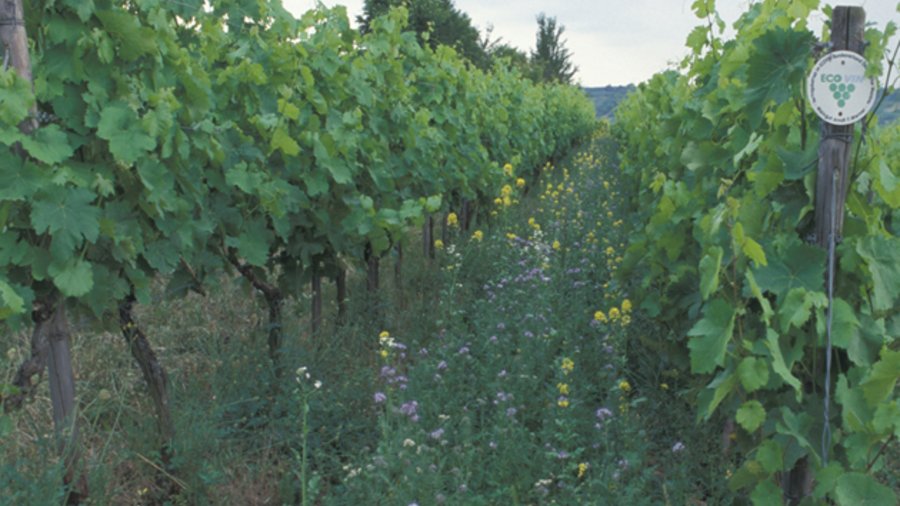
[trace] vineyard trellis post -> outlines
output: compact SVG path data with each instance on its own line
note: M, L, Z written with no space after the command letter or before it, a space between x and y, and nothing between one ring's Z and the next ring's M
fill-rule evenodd
M835 125L823 121L821 141L818 152L818 169L815 199L815 241L820 246L827 249L831 230L832 202L836 203L834 211L835 221L834 237L838 239L842 236L842 230L844 219L844 209L848 188L848 171L851 145L853 138L854 125ZM838 6L833 9L832 20L831 51L847 50L862 54L864 50L865 10L860 7Z
M75 505L88 496L87 480L80 459L74 372L72 362L70 327L65 311L66 302L64 298L39 301L34 312L35 327L34 338L47 337L46 356L52 411L59 448L65 463L65 483L69 486L67 502ZM22 0L0 0L0 39L2 46L4 67L10 66L34 88ZM37 127L37 109L34 103L29 117L18 126L24 134L31 134ZM42 345L34 348L41 349Z
M818 150L818 162L815 199L815 243L828 251L828 267L825 281L828 287L829 300L828 317L828 338L826 347L825 390L822 447L822 458L827 460L827 453L830 442L829 410L831 379L831 344L832 290L835 266L834 247L842 236L845 204L849 185L849 173L850 151L854 135L855 123L838 125L822 120L821 138ZM865 12L863 8L852 6L835 6L832 13L830 52L849 51L859 54L864 53ZM784 496L791 505L799 504L802 500L812 494L814 481L813 469L808 457L803 457L795 465L782 482Z

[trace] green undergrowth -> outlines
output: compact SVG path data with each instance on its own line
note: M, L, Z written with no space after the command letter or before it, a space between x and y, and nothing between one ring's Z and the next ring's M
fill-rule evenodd
M309 297L290 301L285 309L284 378L276 377L265 343L268 323L264 302L240 279L222 278L203 295L167 299L164 280L158 281L154 303L140 307L137 316L168 372L176 431L167 481L161 477L153 411L143 380L120 335L77 335L74 348L84 452L94 504L320 504L324 505L691 504L733 504L725 484L732 469L720 435L728 433L718 421L697 427L679 375L642 359L638 336L658 332L641 317L613 276L621 261L631 224L623 209L613 142L600 133L564 160L544 167L537 182L527 183L508 167L511 184L503 189L491 209L478 209L478 219L463 231L455 214L435 228L441 240L433 260L425 256L419 236L405 244L400 278L395 277L396 252L381 259L382 289L374 301L365 292L365 272L351 272L347 320L337 325L334 287L325 283L325 324L316 336L309 332ZM34 400L12 416L13 431L0 440L0 504L58 504L62 501L61 472L50 437L52 422L45 383ZM9 350L2 371L7 382L28 348L25 335L0 337L2 350Z

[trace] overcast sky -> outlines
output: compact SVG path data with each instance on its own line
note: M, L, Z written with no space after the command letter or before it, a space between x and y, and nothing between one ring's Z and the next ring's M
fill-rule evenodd
M575 78L584 86L618 85L642 82L687 54L684 44L687 35L699 22L690 10L691 0L454 0L455 5L471 17L475 26L483 32L488 26L493 26L493 36L527 52L534 47L537 28L536 17L541 12L554 17L565 27L564 39L579 70ZM899 0L841 0L839 5L860 5L866 8L867 19L882 28L887 21L900 22L900 14L895 10ZM751 2L747 0L718 0L718 10L727 24L732 24ZM361 13L363 0L321 0L325 6L345 5L352 20ZM284 6L298 17L316 4L316 0L283 0Z

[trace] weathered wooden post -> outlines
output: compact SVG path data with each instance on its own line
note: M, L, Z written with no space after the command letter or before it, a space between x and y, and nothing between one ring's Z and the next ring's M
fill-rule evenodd
M826 331L824 393L822 421L821 453L822 465L827 465L831 441L831 385L833 300L836 260L835 249L842 236L845 203L849 185L850 148L853 141L855 124L866 116L874 103L877 87L873 79L865 77L866 61L862 55L864 48L865 11L862 7L838 6L832 12L831 51L816 63L807 80L807 93L811 107L822 121L822 134L818 153L819 157L815 199L815 242L828 251L828 263L825 281L828 299ZM796 505L811 495L814 479L809 457L799 460L783 480L783 493L789 504Z
M65 312L65 299L45 301L34 313L36 329L33 335L47 338L46 348L49 385L54 423L59 443L59 448L65 463L65 481L68 486L68 503L79 504L88 494L87 480L80 459L75 392L75 383L70 344L70 331ZM22 0L0 0L0 36L4 65L11 65L20 76L33 86L31 66ZM32 105L30 117L18 126L23 133L30 134L37 128L36 105ZM44 346L39 343L34 349L40 349Z
M850 112L838 111L830 120L823 121L822 138L818 152L819 156L815 203L815 239L817 244L824 248L828 247L831 230L832 204L836 206L834 210L834 236L838 241L841 237L844 218L844 209L848 188L848 170L854 125L859 118L849 123ZM862 54L864 48L865 10L860 7L839 6L834 8L832 16L832 29L831 52L846 51ZM859 93L859 83L828 82L827 77L823 72L818 79L818 84L831 91L832 85L836 88L832 93L838 93L843 83L845 91L852 85L854 90L841 93ZM828 95L826 99L840 100ZM821 104L824 108L831 104Z

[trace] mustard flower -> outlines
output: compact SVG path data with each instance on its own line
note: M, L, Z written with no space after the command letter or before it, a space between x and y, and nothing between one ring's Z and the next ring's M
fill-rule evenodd
M599 310L594 313L594 320L598 321L602 323L606 323L608 321L607 317L603 311Z
M518 188L522 188L525 186L526 182L523 178L517 178L516 181L516 187Z
M567 357L562 360L561 369L563 370L564 374L568 374L572 372L574 368L574 363L571 359Z
M483 232L481 230L477 230L472 234L472 239L479 241L479 242L483 240L483 236L484 236Z
M559 241L558 240L554 240L552 244L552 248L555 250L559 250L561 247L561 245Z
M434 247L439 250L443 249L444 248L444 244L442 240L440 239L438 239L434 241Z
M453 227L458 225L458 217L456 213L452 212L447 215L447 225Z

